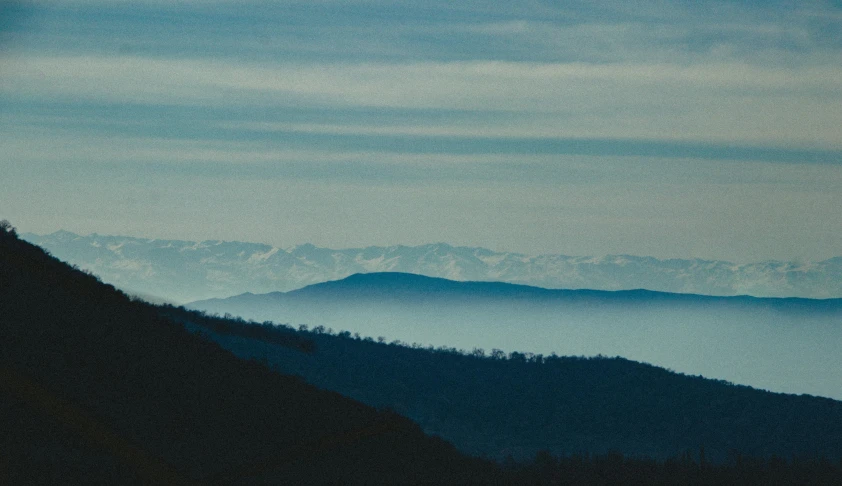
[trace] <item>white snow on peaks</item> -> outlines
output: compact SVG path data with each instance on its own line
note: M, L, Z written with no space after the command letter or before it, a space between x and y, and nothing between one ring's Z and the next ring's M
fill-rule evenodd
M24 238L43 247L61 259L92 271L105 281L135 291L181 303L216 297L226 297L246 292L259 293L291 290L315 283L344 278L355 273L398 271L459 280L492 280L554 288L583 288L610 290L645 288L658 291L718 295L748 294L763 297L800 297L821 298L842 297L842 257L818 262L779 262L737 263L696 259L660 259L627 255L589 256L543 255L534 256L441 244L340 249L324 249L307 243L284 249L262 244L241 242L156 240L98 235L80 236L65 231L43 236L25 233Z
M259 252L253 254L247 259L247 263L253 264L260 263L264 262L274 255L281 249L273 246L269 251L261 253Z

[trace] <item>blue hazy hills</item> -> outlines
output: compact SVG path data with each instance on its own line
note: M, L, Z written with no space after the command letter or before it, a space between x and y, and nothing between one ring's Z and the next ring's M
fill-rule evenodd
M288 292L274 292L262 295L275 297L282 300L284 296L298 298L317 298L323 296L334 298L392 300L469 300L473 299L498 300L569 301L587 301L605 303L644 303L667 302L700 305L754 305L762 307L772 307L784 311L803 310L837 312L842 310L842 298L824 299L814 299L794 297L765 298L745 295L735 296L717 296L667 292L639 289L609 291L589 289L550 289L533 286L501 282L469 281L465 282L401 272L375 272L371 273L357 273L343 279L316 284ZM251 292L229 299L211 299L205 302L247 299Z
M835 344L811 366L809 357L777 353L756 359L780 343L762 323L781 331L798 320L797 336L787 336L788 345L799 351L826 324L839 322L842 300L777 299L702 296L645 291L553 290L494 282L460 282L401 273L361 274L284 293L252 294L194 303L192 307L214 312L253 316L288 316L284 322L310 324L300 328L233 321L172 310L180 321L240 356L260 359L283 372L302 376L306 381L376 406L388 406L420 423L426 431L446 438L468 453L501 459L510 454L522 459L548 449L552 454L605 453L613 448L631 454L665 458L702 444L710 460L725 461L735 449L757 456L809 454L834 444L835 439L816 444L804 435L816 420L827 420L840 402L817 397L775 393L705 378L723 378L715 372L693 377L625 358L556 356L545 350L565 356L572 339L581 339L587 355L629 355L617 351L658 352L662 360L726 373L778 378L781 388L823 383L827 390L839 392L839 368L829 367L811 383L808 376L835 357ZM379 323L392 328L389 340L366 337ZM510 344L508 352L483 346L499 337ZM310 348L285 344L279 337L312 340ZM793 414L802 407L812 407L809 420ZM743 355L733 352L733 346L744 346ZM424 335L429 341L406 341ZM747 315L764 316L747 323Z
M462 282L402 273L373 273L356 275L287 292L242 295L194 302L188 307L255 320L324 327L410 343L467 349L479 348L571 356L619 356L681 371L773 391L842 398L842 357L838 352L838 343L842 342L842 299L762 298L743 296L724 297L656 292L645 290L610 291L550 289L496 282Z
M313 328L309 331L207 316L172 306L153 306L132 298L17 238L14 230L0 223L0 324L5 342L0 348L0 455L0 484L94 483L99 484L381 484L437 483L444 484L746 484L838 484L842 453L842 402L817 397L777 394L686 375L620 358L585 358L479 351L464 353L446 347L422 349ZM470 454L522 460L501 465L459 454L443 437ZM411 277L396 276L412 290ZM419 426L400 415L414 417Z

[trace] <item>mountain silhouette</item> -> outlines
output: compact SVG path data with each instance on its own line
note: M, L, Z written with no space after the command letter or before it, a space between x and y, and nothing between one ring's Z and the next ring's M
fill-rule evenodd
M23 238L45 248L61 259L94 272L105 281L138 295L150 296L177 303L241 294L292 290L316 283L340 279L356 273L385 272L412 273L460 281L500 281L549 288L624 290L640 288L666 292L714 295L749 295L775 297L794 296L816 298L842 297L842 256L818 262L791 262L773 261L742 263L696 259L660 259L642 256L618 255L592 257L557 255L530 255L438 243L415 246L395 246L340 249L320 248L310 243L284 249L264 244L233 241L181 241L92 234L84 237L64 230L46 235L24 234Z
M7 222L0 221L0 422L0 483L5 484L762 484L839 484L842 466L826 459L838 446L838 402L813 398L787 397L738 389L737 397L714 382L684 376L702 387L675 404L668 400L688 390L664 370L620 360L541 359L528 355L486 358L464 356L451 349L432 352L341 336L207 316L171 306L153 306L130 298L87 273L59 262L40 249L20 240ZM649 426L636 430L638 445L657 437L683 438L689 424L715 438L723 433L718 424L735 429L728 437L746 438L750 429L758 434L748 443L767 445L733 452L726 463L709 463L703 447L663 461L620 453L554 456L544 449L527 462L513 462L510 457L529 448L510 446L503 464L465 457L440 438L425 436L419 426L388 408L376 409L336 393L317 389L296 377L272 371L268 367L293 369L296 362L309 381L319 382L314 373L352 388L347 395L379 394L381 403L405 409L420 392L437 406L421 406L443 435L467 433L474 445L482 445L488 432L480 426L494 412L505 435L513 430L529 435L536 420L547 430L539 438L567 430L556 438L594 451L605 445L605 431L623 431L635 408L613 415L619 406L665 404L648 411ZM745 455L793 447L808 454L792 460ZM704 405L713 407L710 416L725 411L724 422L696 422ZM598 390L570 397L571 385ZM236 351L245 361L220 348L213 339ZM523 410L544 410L531 420ZM472 407L475 420L461 422ZM648 449L660 450L664 444L655 440ZM775 412L762 423L757 414ZM491 386L488 397L474 394ZM639 391L625 398L630 386Z
M0 483L9 484L125 484L376 483L459 482L486 477L493 468L483 461L467 458L441 439L426 437L417 425L391 411L380 411L332 392L319 390L295 377L280 374L255 361L244 361L161 315L158 308L131 299L90 275L57 261L39 248L19 239L6 223L0 230L0 377Z
M723 297L635 290L614 291L549 289L497 282L462 282L402 273L368 273L283 293L249 294L190 303L188 307L222 315L229 314L255 320L326 327L395 340L469 349L478 347L548 354L621 356L694 375L698 374L779 392L802 393L842 399L842 357L836 344L842 341L842 299L764 298L745 296Z
M193 302L187 305L198 308L224 302L229 304L267 302L273 299L281 303L287 300L320 298L389 301L397 301L481 299L510 299L543 301L588 301L600 303L625 303L629 302L648 303L671 302L709 306L720 304L773 306L780 309L793 310L807 307L812 311L825 311L836 312L842 309L842 299L811 299L794 297L780 298L765 298L749 296L717 296L663 292L641 289L609 291L590 289L549 289L540 287L502 282L470 281L459 281L402 272L374 272L354 274L343 279L314 284L295 290L262 294L246 293L231 297L210 299Z

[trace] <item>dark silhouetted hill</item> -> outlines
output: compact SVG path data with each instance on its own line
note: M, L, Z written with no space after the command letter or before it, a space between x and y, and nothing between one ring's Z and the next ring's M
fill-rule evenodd
M522 300L567 302L586 301L602 304L634 302L672 302L704 306L725 304L736 305L760 304L765 306L772 305L781 309L796 309L806 307L826 311L842 311L842 299L766 298L747 296L717 296L663 292L640 289L610 291L586 289L553 289L501 282L469 281L465 282L401 272L381 272L377 273L358 273L343 279L316 284L287 292L275 292L261 295L278 299L318 299L326 296L332 299L374 300L378 301L415 302L421 300ZM230 301L238 297L226 299L214 299L199 302ZM245 299L255 294L243 294Z
M169 307L156 308L130 299L94 278L54 259L40 249L19 240L8 225L0 221L0 447L0 484L447 484L838 484L842 465L828 460L755 459L735 453L727 464L717 465L687 454L663 461L612 454L558 457L539 451L531 461L498 465L464 457L442 440L424 436L417 425L391 411L380 411L334 393L317 389L296 378L271 371L262 363L279 365L285 349L290 364L302 357L318 362L326 372L342 361L358 379L351 394L366 394L369 378L396 379L410 371L415 378L407 382L382 382L382 396L410 399L417 393L405 388L416 385L440 403L428 410L451 409L438 417L444 431L463 418L464 410L473 406L480 418L502 403L520 403L519 409L496 411L504 431L531 427L528 416L512 421L525 408L547 409L560 392L549 390L535 403L528 384L476 398L475 389L453 365L489 378L484 369L505 374L477 385L488 390L505 390L522 368L538 364L535 358L515 355L506 360L469 358L441 350L434 353L333 336L208 317ZM823 426L835 418L836 401L809 401L824 409L793 407L799 413L817 412L814 422ZM205 338L231 339L260 360L242 361ZM572 361L584 371L588 387L617 386L593 374L589 361ZM608 425L567 423L568 430L586 430L596 442ZM670 416L652 423L661 433L676 435L684 432ZM574 382L582 379L581 371L556 367L563 362L539 362ZM832 426L806 440L816 451L829 448L820 442L836 432ZM594 415L583 409L590 403L586 392L572 415L554 414L557 420ZM604 405L602 413L628 403L618 396L625 388L600 391L618 402ZM750 427L756 403L740 401ZM486 431L469 429L479 420L461 428L481 442ZM625 368L627 361L607 361L604 373L610 376L614 367ZM813 433L817 425L795 423L788 426ZM606 416L613 428L623 430L616 417ZM462 396L447 396L454 389L462 389ZM667 398L674 395L668 388L659 388ZM570 396L559 404L570 409ZM427 371L415 368L438 362ZM347 381L341 373L329 379ZM500 402L501 392L511 398Z
M279 345L246 331L272 334L272 327L205 316L194 312L169 308L167 312L241 356L259 358L283 372L302 376L306 381L378 407L389 407L421 424L426 432L442 436L467 453L502 459L510 454L517 459L530 458L543 449L556 456L580 453L603 454L613 451L662 459L705 448L708 460L724 462L738 454L755 457L817 457L842 458L842 402L823 398L772 393L721 381L679 374L657 367L620 358L576 358L476 350L462 353L452 348L420 348L352 336L349 332L331 334L321 326L304 332L280 325L273 332L287 342L294 337L312 339L313 348L306 350L287 345Z
M81 484L302 483L366 483L463 482L485 477L494 469L482 461L466 458L444 441L425 436L417 425L391 412L380 411L332 392L319 390L297 378L277 373L254 361L244 361L160 315L159 309L131 299L95 278L54 259L39 248L18 239L11 227L4 223L0 235L0 484ZM307 351L301 340L292 339L278 344Z

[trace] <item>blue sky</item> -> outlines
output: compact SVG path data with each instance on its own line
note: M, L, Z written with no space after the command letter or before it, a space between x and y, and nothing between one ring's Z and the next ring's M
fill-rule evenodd
M526 252L583 255L616 253L755 261L770 259L823 259L842 254L842 10L841 2L497 2L303 1L299 2L66 0L5 3L0 15L0 214L25 231L48 232L58 229L167 238L249 240L287 246L305 242L334 247L438 242Z

